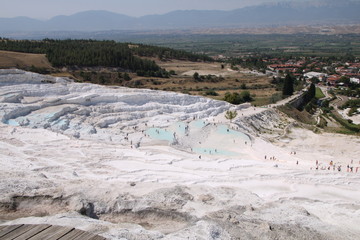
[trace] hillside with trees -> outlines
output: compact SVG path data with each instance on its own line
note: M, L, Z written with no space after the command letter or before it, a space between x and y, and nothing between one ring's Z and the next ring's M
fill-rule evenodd
M0 39L0 50L28 53L45 54L52 66L60 68L61 67L114 67L119 68L125 71L135 72L142 76L169 77L169 73L162 69L152 60L146 59L140 57L154 57L162 59L167 58L195 61L212 60L210 58L190 53L183 51L175 50L168 48L155 47L144 45L138 45L126 43L120 43L113 41L77 40L57 40L45 39L41 41L37 41L23 40L19 41L6 39Z
M136 44L138 45L133 45L133 47L131 47L132 52L137 55L143 57L155 57L160 59L161 60L165 61L171 59L194 61L194 62L199 61L213 62L214 60L210 57L206 55L202 54L196 54L192 53L182 50L175 50L171 48L154 46L141 44Z

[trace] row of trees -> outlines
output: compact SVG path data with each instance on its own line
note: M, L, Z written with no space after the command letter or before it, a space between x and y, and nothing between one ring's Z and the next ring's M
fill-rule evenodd
M146 57L154 57L158 58L162 60L175 59L179 60L198 61L202 61L213 62L214 60L210 57L206 55L200 54L191 53L183 50L178 50L165 47L152 46L148 45L140 44L136 44L138 45L132 45L131 49L133 53L139 56Z
M227 61L233 66L238 65L239 65L244 68L253 69L264 72L265 71L267 67L267 63L262 60L268 57L262 55L260 56L254 56L243 58L232 58Z
M29 53L46 54L49 61L54 67L74 66L81 67L93 67L97 66L110 67L115 67L135 72L140 76L169 77L170 73L159 67L154 61L141 58L138 56L178 59L183 59L193 61L212 61L212 59L206 56L189 53L184 51L174 50L169 48L165 48L142 45L132 45L128 43L118 43L114 41L77 40L59 40L45 39L41 41L37 41L23 40L19 41L6 39L0 39L0 49L4 50Z

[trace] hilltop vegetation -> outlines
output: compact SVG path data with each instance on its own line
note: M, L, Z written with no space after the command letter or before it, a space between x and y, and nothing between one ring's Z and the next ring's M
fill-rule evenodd
M189 52L191 51L179 50L175 50L171 48L167 47L161 47L141 44L138 44L134 45L129 45L133 53L139 56L144 57L153 57L158 58L163 61L169 60L170 59L183 60L196 62L197 61L205 61L210 62L214 61L212 58L206 55L200 54L196 54Z
M162 59L166 58L179 59L183 59L193 61L211 60L210 58L182 51L159 47L153 47L145 45L135 45L127 43L118 43L114 41L75 40L57 40L45 39L41 41L36 41L24 40L18 41L6 39L0 39L0 50L28 53L46 54L46 56L53 67L114 67L119 68L125 71L137 72L144 76L168 77L169 73L162 69L152 60L141 58L138 56L155 57Z

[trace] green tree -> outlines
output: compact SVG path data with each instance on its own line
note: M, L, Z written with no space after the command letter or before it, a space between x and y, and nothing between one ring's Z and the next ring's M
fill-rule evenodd
M231 93L227 92L226 94L225 92L224 100L232 104L239 104L243 102L241 97L240 94L235 92L236 93Z
M126 81L130 81L132 79L129 75L128 73L124 73L123 76L124 80Z
M207 90L205 93L205 95L210 96L218 96L219 95L216 91L212 90Z
M103 85L106 84L106 80L104 76L102 74L99 78L99 84Z
M308 95L309 93L309 101L313 99L315 97L316 93L316 89L315 84L312 83L310 86L308 91L309 91Z
M199 80L200 78L200 76L198 72L196 72L193 74L193 78L196 80Z
M339 82L343 83L347 85L350 83L350 78L346 76L342 76L339 80Z
M293 95L294 89L294 81L293 77L290 76L290 74L287 74L284 81L284 84L282 92L284 96L289 96Z
M252 100L252 98L249 91L243 91L240 93L240 97L242 100L242 102L251 102Z
M313 77L309 80L313 83L316 84L320 82L319 78L315 77Z
M225 117L226 119L230 120L230 124L231 123L233 119L237 116L237 112L236 111L232 111L228 110L227 112L226 110Z
M239 104L252 101L252 98L249 91L242 91L240 94L236 92L232 93L227 92L226 94L225 92L224 100L232 104Z
M304 97L304 101L303 106L305 106L305 110L309 112L311 112L311 109L313 109L313 104L309 103L312 101L316 94L316 89L315 84L312 83L309 88L307 92L305 93Z

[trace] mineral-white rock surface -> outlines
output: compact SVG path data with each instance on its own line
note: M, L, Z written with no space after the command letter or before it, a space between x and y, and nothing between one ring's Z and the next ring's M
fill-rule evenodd
M359 239L360 210L359 173L360 138L330 134L315 134L307 130L295 128L286 128L291 122L274 109L254 108L247 104L238 106L201 97L165 92L75 83L68 79L51 77L15 70L0 70L0 221L4 224L31 223L43 223L76 227L112 239L342 239ZM231 122L224 118L224 112L230 109L237 111L239 116ZM272 134L279 136L271 143L265 140ZM353 169L347 172L347 165Z

